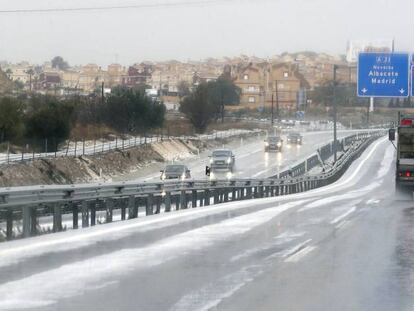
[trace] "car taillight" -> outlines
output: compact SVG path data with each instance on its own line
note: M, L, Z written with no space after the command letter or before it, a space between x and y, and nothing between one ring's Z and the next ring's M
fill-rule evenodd
M402 119L400 123L401 126L412 126L413 124L413 120L411 119Z

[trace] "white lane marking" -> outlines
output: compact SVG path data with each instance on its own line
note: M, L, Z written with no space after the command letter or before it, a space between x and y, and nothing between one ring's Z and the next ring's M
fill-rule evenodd
M347 220L345 220L341 222L335 226L336 231L337 230L344 229L350 225L351 221Z
M313 240L311 239L309 239L285 251L283 255L282 256L286 258L289 257L293 255L303 248Z
M353 207L349 209L349 210L337 217L333 220L332 219L331 224L333 224L333 225L338 223L345 218L354 212L355 212L356 208L354 205Z
M173 311L185 311L189 310L196 311L202 311L215 310L222 301L230 297L240 289L252 281L264 272L264 267L258 265L243 267L242 269L232 274L230 274L200 289L194 291L182 297L170 310Z
M286 259L285 258L285 262L289 262L291 263L300 261L302 259L311 252L316 249L316 246L307 246L305 247L296 253Z
M287 231L275 237L274 236L273 240L259 247L248 249L245 251L230 258L230 262L234 262L251 257L252 256L261 252L272 250L272 249L285 243L287 243L292 241L298 238L303 236L307 232L295 232ZM275 254L279 254L282 250L278 249Z
M362 168L363 168L377 149L379 145L387 141L387 139L383 138L378 141L371 146L369 152L365 152L363 157L358 164L351 174L345 178L340 178L339 182L320 188L306 192L300 194L290 195L290 197L298 197L296 198L308 197L317 194L322 194L326 195L327 192L332 192L341 189L349 184L353 187L356 181L354 180L358 175L361 177L362 175L359 175ZM388 164L391 165L392 161Z
M350 193L350 194L338 196L334 196L323 199L317 200L301 208L296 212L300 213L306 211L329 204L335 202L348 199L355 198L357 195L354 193ZM361 201L362 203L362 199L359 199L350 201L347 200L345 204L341 204L340 206L336 206L333 208L337 209L344 208L349 206L358 205Z
M272 169L267 169L260 171L253 175L251 176L254 178L255 178L271 170Z
M278 240L281 242L287 241L288 242L294 239L304 236L307 233L303 231L301 232L296 232L288 230L284 232L273 238Z
M233 218L178 234L141 248L131 249L124 249L107 254L63 265L57 268L38 273L25 278L13 281L0 285L0 310L8 310L29 302L35 305L44 306L56 303L59 299L71 297L81 294L87 289L101 284L108 283L133 270L144 269L160 265L166 262L186 255L191 252L209 247L216 243L224 242L242 235L268 222L285 211L303 203L303 200L269 208Z
M395 157L395 148L391 145L386 149L384 157L381 162L380 166L377 173L377 178L380 179L386 176L389 171L391 167L391 165L390 165L393 161Z
M365 203L368 205L378 204L380 201L381 200L375 199L370 199Z

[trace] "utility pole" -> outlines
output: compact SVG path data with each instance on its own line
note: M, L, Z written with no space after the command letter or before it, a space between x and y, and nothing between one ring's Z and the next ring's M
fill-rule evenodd
M101 87L101 103L103 106L104 102L104 82L102 82Z
M334 131L334 144L333 148L334 154L334 163L336 163L337 159L337 112L336 93L336 74L338 67L336 64L334 64L333 69L333 111Z
M224 105L224 97L223 90L221 90L221 122L224 123L224 110L225 112Z
M276 79L275 83L276 83L275 87L276 85L276 115L278 121L280 119L279 108L279 103L278 88L278 82Z
M29 89L31 94L32 90L32 73L31 72L29 74L30 86Z
M274 123L274 96L272 91L271 106L271 125L273 129Z

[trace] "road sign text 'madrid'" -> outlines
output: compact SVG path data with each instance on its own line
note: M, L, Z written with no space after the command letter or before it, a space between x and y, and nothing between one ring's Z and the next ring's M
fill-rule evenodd
M358 96L363 97L408 97L409 91L409 55L400 53L359 53L358 70Z

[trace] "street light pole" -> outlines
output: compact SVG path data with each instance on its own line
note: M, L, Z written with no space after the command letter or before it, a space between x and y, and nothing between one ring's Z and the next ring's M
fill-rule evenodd
M274 122L274 96L272 91L271 106L271 125L273 128Z
M333 111L334 131L334 143L333 147L334 157L334 163L336 163L337 159L337 112L336 93L336 74L338 67L336 64L334 64L333 69Z
M277 120L281 119L280 118L279 111L279 103L278 88L278 82L276 79L275 83L276 83L275 87L276 85L276 112Z

